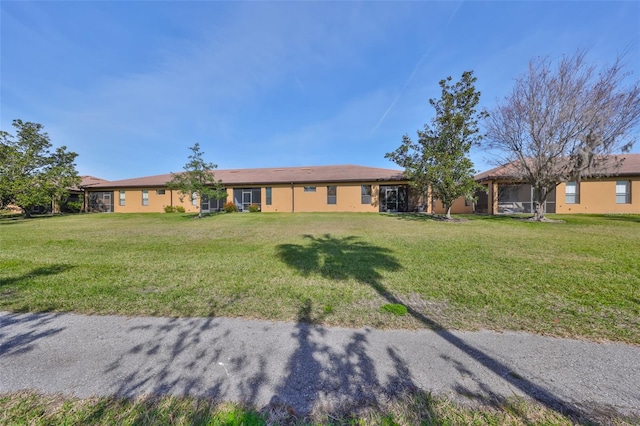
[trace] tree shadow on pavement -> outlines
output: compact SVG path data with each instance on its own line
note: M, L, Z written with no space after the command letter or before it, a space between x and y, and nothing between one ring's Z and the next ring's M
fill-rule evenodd
M39 339L45 338L62 332L66 328L62 327L52 327L47 325L60 314L18 314L2 313L0 316L0 357L8 357L23 354L32 350ZM19 331L15 332L16 328Z
M279 257L284 263L305 275L317 274L327 279L341 279L352 278L372 288L390 304L404 304L399 298L390 292L382 282L379 270L397 270L401 268L400 262L394 258L391 250L361 241L356 236L336 237L326 234L320 237L308 235L303 236L309 242L303 245L291 244L278 246ZM563 400L541 385L512 372L508 365L466 342L423 313L407 305L407 310L410 315L432 330L436 330L437 335L476 361L530 398L563 415L571 416L573 420L579 422L589 418L589 413L569 402ZM503 399L485 387L485 397L489 403L499 406L503 404ZM303 351L314 352L320 348L308 347L304 330L298 338ZM468 391L460 387L459 391L464 395ZM349 370L343 369L340 374L349 374ZM297 368L295 363L289 367ZM298 326L303 331L305 326Z
M322 321L321 317L311 317L312 302L307 299L299 311L295 329L296 349L288 359L285 370L286 376L275 389L270 405L277 407L285 407L287 411L301 418L311 415L318 417L324 414L342 417L347 416L355 410L370 407L379 408L382 402L401 397L416 389L409 371L401 357L391 348L387 348L387 362L393 365L393 374L389 374L384 381L380 380L374 361L368 353L368 331L358 331L350 334L347 339L331 346L323 338L328 331L323 327L315 324Z
M126 328L126 334L139 337L128 339L136 343L107 366L103 372L105 376L113 376L118 378L111 383L110 392L120 396L131 397L147 394L196 394L214 397L221 395L221 382L210 383L201 375L210 368L216 368L223 346L221 342L230 332L211 333L211 330L217 327L213 318L199 319L181 319L175 318L160 322L139 323ZM206 333L208 339L203 346L201 340ZM178 371L193 372L193 374L179 374Z

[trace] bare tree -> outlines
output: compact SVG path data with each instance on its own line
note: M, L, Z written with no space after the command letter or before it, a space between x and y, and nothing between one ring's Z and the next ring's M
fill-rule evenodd
M531 184L534 191L535 220L544 220L544 204L549 194L560 182L579 181L582 177L614 174L619 165L619 158L609 154L629 151L635 141L640 120L640 80L627 84L631 73L626 71L620 57L611 65L600 69L587 63L585 51L578 51L574 55L564 56L554 65L549 57L536 58L530 62L528 72L516 80L512 93L504 98L490 114L486 121L487 133L486 146L499 152L500 164L507 165L508 177Z

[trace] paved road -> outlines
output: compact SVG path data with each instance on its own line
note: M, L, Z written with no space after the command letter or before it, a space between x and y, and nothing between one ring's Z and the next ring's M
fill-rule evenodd
M17 314L0 312L0 392L29 388L47 392L65 392L80 396L118 394L132 396L148 393L199 395L263 406L270 403L284 403L303 414L312 411L314 407L373 402L392 397L408 387L414 387L463 400L476 395L497 399L517 395L535 399L552 408L560 410L615 410L624 414L640 415L640 347L615 343L602 344L517 333L471 332L448 332L330 328L305 324L218 318L187 318L183 319L52 314Z

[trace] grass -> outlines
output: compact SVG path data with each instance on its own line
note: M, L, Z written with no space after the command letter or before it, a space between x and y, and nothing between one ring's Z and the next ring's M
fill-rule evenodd
M567 416L522 399L514 398L499 403L479 405L474 408L455 403L447 399L420 392L407 395L399 400L385 403L381 406L362 407L357 411L330 413L320 411L311 415L301 416L284 406L268 406L260 410L233 403L217 403L211 400L186 397L150 397L134 399L111 397L95 397L82 399L57 395L43 395L31 392L0 394L0 424L49 425L53 424L94 425L204 425L228 426L279 425L319 425L323 424L342 425L415 425L569 425L589 422L584 419ZM600 419L603 423L614 425L631 425L635 420L617 416L608 416Z
M397 304L387 304L383 305L380 309L384 312L387 312L396 315L401 316L406 315L408 311L406 306L399 304L395 303Z
M447 223L419 215L351 214L219 214L196 220L184 214L102 214L63 216L25 220L0 220L0 309L20 312L67 311L90 314L177 316L238 316L276 320L296 320L303 305L308 319L328 325L389 328L420 328L519 330L558 336L611 340L640 344L640 216L561 216L565 223L531 223L506 217L469 216L464 223ZM386 304L403 304L411 315L391 315L379 309Z

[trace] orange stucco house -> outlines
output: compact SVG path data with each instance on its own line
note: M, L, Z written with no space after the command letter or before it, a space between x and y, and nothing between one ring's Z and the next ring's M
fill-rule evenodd
M215 179L222 181L228 195L227 199L219 200L196 199L192 202L185 196L182 201L178 192L166 186L173 176L169 174L98 183L86 189L87 211L94 212L163 212L166 206L183 206L186 212L212 212L221 210L225 202L232 201L240 211L248 211L250 205L256 205L264 212L405 212L418 210L418 199L409 188L409 184L402 171L351 165L214 170Z
M166 187L172 176L167 174L115 181L94 180L85 187L85 212L163 212L166 206L183 206L186 212L213 212L222 210L224 202L232 201L239 211L248 211L250 205L257 205L262 212L409 212L444 213L444 206L428 194L417 194L401 171L352 165L241 169L215 170L215 178L222 181L229 196L222 200L195 199L192 203L186 196L181 201L179 192ZM589 176L579 182L563 182L549 195L544 211L551 213L640 214L640 154L626 154L618 157L623 160L620 167L606 176ZM532 187L509 177L508 168L503 166L486 171L475 176L476 181L487 187L488 193L478 192L476 202L460 198L452 205L452 214L473 213L496 214L533 213Z
M544 209L548 213L635 214L640 214L640 154L625 154L616 156L616 159L621 161L620 167L609 171L607 174L587 176L579 182L561 182L549 196ZM509 177L508 166L502 166L484 172L475 176L476 181L488 187L488 193L479 193L475 212L493 214L533 213L533 194L531 186L517 181Z

